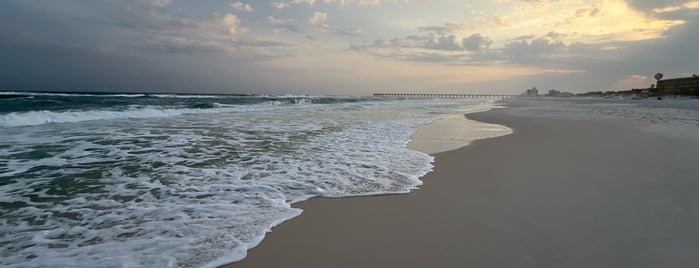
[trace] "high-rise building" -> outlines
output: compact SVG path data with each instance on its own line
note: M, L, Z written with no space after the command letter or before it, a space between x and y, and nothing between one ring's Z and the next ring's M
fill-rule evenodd
M527 97L538 97L538 91L536 87L534 87L534 88L526 90L526 91L523 95Z

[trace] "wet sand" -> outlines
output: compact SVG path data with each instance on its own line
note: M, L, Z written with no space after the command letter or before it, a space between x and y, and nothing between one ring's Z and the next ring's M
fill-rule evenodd
M691 139L681 139L641 130L642 124L619 119L598 119L569 116L549 116L545 113L531 112L515 103L513 108L468 115L472 120L505 125L515 130L513 134L479 141L459 149L437 154L434 171L423 178L424 186L410 194L332 199L317 198L295 205L305 210L302 215L276 227L259 246L248 252L248 258L225 267L698 267L699 260L699 143Z
M411 149L432 155L442 152L454 150L468 145L476 140L501 136L511 134L513 130L503 125L485 123L467 119L464 114L447 115L436 121L425 125L419 126L416 131L407 147Z

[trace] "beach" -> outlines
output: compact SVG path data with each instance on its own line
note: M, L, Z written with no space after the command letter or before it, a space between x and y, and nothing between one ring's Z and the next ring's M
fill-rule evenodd
M223 267L696 267L699 263L699 185L699 136L693 135L696 126L659 125L653 120L592 115L588 112L559 113L556 107L577 106L560 102L512 101L507 104L508 108L467 115L467 119L506 126L514 130L513 134L477 141L458 149L435 154L434 170L420 179L425 183L410 194L339 198L316 198L293 205L304 210L302 214L274 228L259 246L249 251L246 259Z

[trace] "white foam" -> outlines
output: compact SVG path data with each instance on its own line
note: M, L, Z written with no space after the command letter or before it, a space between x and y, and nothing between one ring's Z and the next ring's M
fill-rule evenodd
M290 204L318 196L332 197L409 192L421 184L419 178L431 170L432 156L405 148L416 126L429 122L462 106L462 101L389 101L324 105L275 105L267 103L255 113L234 113L216 112L205 115L150 117L124 121L102 120L28 126L24 128L0 128L0 177L13 179L0 187L0 202L21 202L24 208L3 211L0 234L0 266L19 267L113 267L213 267L244 258L247 249L256 246L272 227L302 213ZM44 157L24 157L40 151Z
M60 93L38 92L9 92L0 92L0 95L13 95L36 96L52 96L75 97L111 97L109 98L117 97L130 98L143 97L147 95L143 94L92 94L70 93Z
M101 120L135 119L142 118L169 117L183 115L208 114L239 112L248 112L275 109L275 106L280 106L282 103L272 101L264 103L252 105L231 105L215 103L213 109L173 108L165 108L154 106L132 106L125 110L88 110L66 111L41 111L15 112L7 114L0 114L0 126L6 127L30 126L55 123L64 123Z
M148 108L136 108L123 111L96 110L84 111L66 111L62 112L44 111L15 112L10 114L0 115L0 126L9 127L38 125L52 123L58 123L75 122L95 120L109 120L116 119L139 118L159 117L179 115L195 112L202 112L195 109L170 109Z
M232 96L226 95L193 95L173 94L149 94L146 96L150 97L163 98L167 98L188 99L208 99L225 98L229 98Z

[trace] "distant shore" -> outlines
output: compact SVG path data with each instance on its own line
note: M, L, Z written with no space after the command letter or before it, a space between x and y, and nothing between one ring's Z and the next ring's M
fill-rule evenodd
M252 249L244 260L224 267L693 267L699 264L699 194L699 181L695 180L699 172L699 144L696 137L682 137L649 130L643 122L615 118L599 118L566 114L553 116L537 103L512 101L509 108L468 115L469 119L508 126L514 130L514 134L478 141L459 149L436 154L435 170L422 178L425 184L411 194L330 199L316 198L297 205L304 210L302 215L276 227L257 248Z

